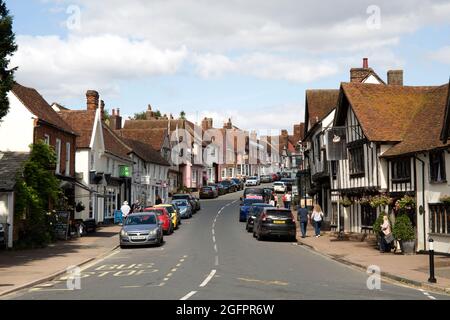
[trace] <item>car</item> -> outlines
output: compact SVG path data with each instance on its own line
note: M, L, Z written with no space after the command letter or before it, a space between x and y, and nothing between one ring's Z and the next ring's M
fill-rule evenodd
M202 188L201 189L199 195L200 195L200 199L205 199L207 198L212 199L217 197L218 196L218 192L216 187L214 186L206 186Z
M279 176L277 174L273 173L272 176L272 181L274 182L279 180Z
M253 232L253 230L254 222L263 210L265 208L275 208L271 205L266 203L255 203L250 207L248 215L246 226L246 230L249 232Z
M218 196L220 196L226 194L227 192L224 186L219 183L209 183L208 186L212 186L216 187L216 188L218 192Z
M164 208L167 210L171 217L173 226L176 231L179 227L181 220L180 214L177 211L171 204L159 204L161 205L156 205L153 207L158 208Z
M243 222L247 221L247 216L251 206L254 204L259 203L264 203L264 198L260 196L252 196L254 197L249 197L243 200L240 205L239 216L239 222Z
M229 180L224 180L219 183L223 185L223 186L227 188L228 186L228 192L231 193L236 192L238 187L233 181Z
M260 196L264 198L265 196L265 192L263 188L247 188L244 190L243 199L245 199L250 196L256 196L254 195Z
M282 237L286 237L290 240L295 241L296 239L296 223L293 215L291 210L282 208L264 208L262 212L259 215L254 221L253 236L257 238L258 241L264 240L267 237L271 236Z
M238 189L239 191L244 189L245 186L243 181L241 179L237 178L233 178L231 179L238 187Z
M199 209L200 205L194 197L190 194L186 194L188 193L184 194L176 194L172 196L172 200L182 199L186 199L191 203L192 209L192 213L196 213Z
M157 216L159 221L162 222L162 229L164 233L165 234L169 235L173 233L174 232L174 228L171 217L168 211L164 208L148 207L149 208L145 208L143 212L149 213L153 213Z
M149 212L144 212L142 213L135 213L127 217L124 222L119 237L119 242L121 247L123 248L127 246L136 246L154 244L159 246L163 244L163 233L162 224L155 213Z
M258 181L259 182L258 178L255 176L254 176L247 178L247 179L245 183L245 186L257 186L259 185Z
M192 218L193 212L193 208L189 200L185 199L175 199L177 200L172 200L172 204L176 205L179 208L180 212L180 217L183 219L187 219Z
M278 181L273 184L274 192L277 193L283 193L287 192L287 186L284 182L280 181Z
M195 209L196 211L200 211L201 210L201 206L200 199L198 197L192 196L193 199L195 204Z
M272 176L270 175L262 175L260 179L261 183L272 183L273 181Z
M281 182L283 182L286 184L287 190L285 191L292 191L292 185L296 184L295 183L295 179L289 178L283 178L282 177Z
M272 197L273 196L275 192L274 193L274 188L272 187L264 187L263 189L265 193L265 197L267 202L269 202Z

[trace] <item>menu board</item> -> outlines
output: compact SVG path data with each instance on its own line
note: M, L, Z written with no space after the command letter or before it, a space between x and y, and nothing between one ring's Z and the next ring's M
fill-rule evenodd
M62 240L66 240L68 239L69 231L70 217L70 213L65 211L60 211L56 212L57 219L57 223L55 225L55 231L57 238Z

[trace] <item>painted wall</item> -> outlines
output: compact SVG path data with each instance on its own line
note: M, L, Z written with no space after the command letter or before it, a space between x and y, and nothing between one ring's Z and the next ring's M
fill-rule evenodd
M29 145L33 143L34 127L34 116L20 101L11 91L8 95L10 103L10 109L7 115L0 122L0 151L12 151L29 152ZM6 140L5 137L9 137Z

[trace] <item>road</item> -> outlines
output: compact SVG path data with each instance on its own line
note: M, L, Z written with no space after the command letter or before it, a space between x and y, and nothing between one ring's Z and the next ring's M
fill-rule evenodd
M294 243L282 241L256 241L238 220L239 198L242 193L235 193L212 200L202 200L202 209L192 219L184 220L180 228L172 235L165 237L165 244L159 248L147 248L117 249L104 259L84 268L81 273L80 290L69 290L67 286L67 277L62 277L30 289L23 290L7 298L11 299L44 300L52 299L61 300L93 299L108 300L121 299L164 300L195 299L210 300L260 300L271 299L275 300L322 299L386 299L390 300L413 299L429 299L424 293L416 289L383 282L380 290L369 290L366 285L368 277L366 273L341 264ZM447 296L432 294L435 299L448 299Z

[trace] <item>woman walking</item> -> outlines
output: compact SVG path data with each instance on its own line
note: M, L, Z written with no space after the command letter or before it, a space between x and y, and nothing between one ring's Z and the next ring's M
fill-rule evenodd
M314 207L311 217L314 223L315 231L315 235L318 239L319 236L320 238L321 226L323 219L324 213L323 213L321 208L320 205L316 204Z
M385 252L390 252L390 248L391 244L393 238L391 232L391 226L387 215L383 215L383 223L381 227L380 249L380 252L384 253Z

